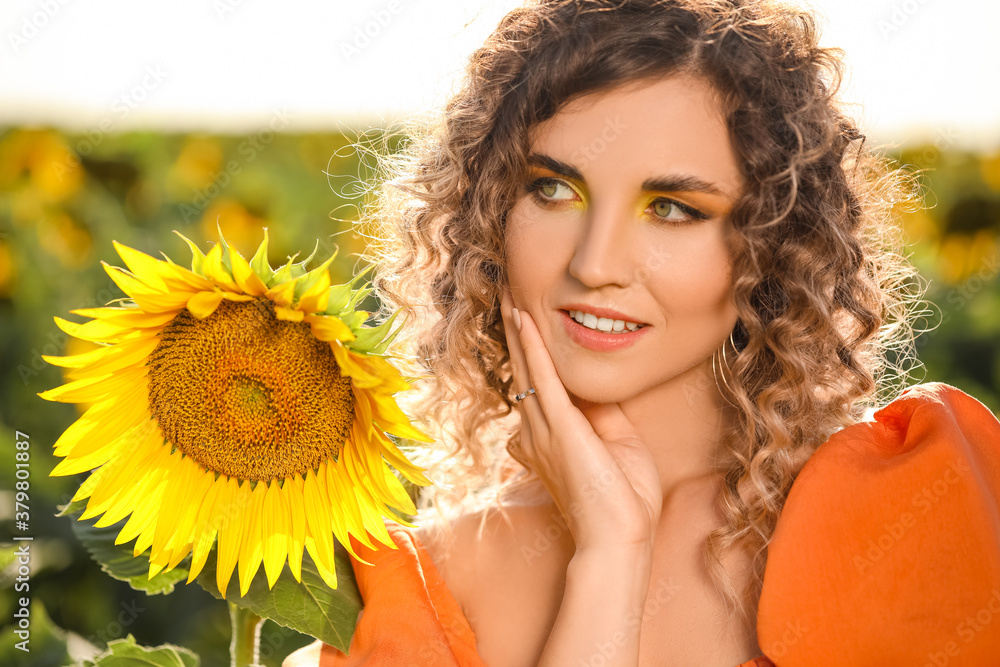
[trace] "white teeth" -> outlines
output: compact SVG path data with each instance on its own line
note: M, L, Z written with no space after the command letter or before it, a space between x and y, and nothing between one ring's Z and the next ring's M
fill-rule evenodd
M633 331L641 327L638 323L620 320L613 320L609 318L599 318L593 314L574 310L570 310L569 314L575 321L589 328L608 333L622 333L624 330Z

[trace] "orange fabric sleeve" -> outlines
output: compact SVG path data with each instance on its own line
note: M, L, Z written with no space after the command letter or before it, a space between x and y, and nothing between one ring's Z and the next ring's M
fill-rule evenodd
M358 621L348 655L327 644L321 648L319 667L410 667L416 665L448 667L485 667L475 650L475 637L458 603L450 593L429 555L409 529L387 520L385 526L398 549L381 548L375 551L351 538L356 553L373 565L365 565L350 558L364 606Z
M898 399L874 413L875 421L856 424L831 436L811 457L793 484L770 544L758 614L758 645L779 667L851 665L947 666L1000 664L1000 423L984 405L960 390L942 383L928 383L908 388Z

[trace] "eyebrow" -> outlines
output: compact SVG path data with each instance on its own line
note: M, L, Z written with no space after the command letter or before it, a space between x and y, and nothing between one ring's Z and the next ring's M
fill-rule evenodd
M724 196L723 192L715 185L698 177L690 175L672 175L646 179L642 185L642 189L648 191L679 192L701 192L713 195ZM546 155L532 152L527 159L528 164L543 167L561 175L581 181L585 180L579 170L573 166Z

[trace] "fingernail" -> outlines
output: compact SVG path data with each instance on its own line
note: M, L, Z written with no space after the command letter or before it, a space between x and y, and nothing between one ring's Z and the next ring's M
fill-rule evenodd
M515 325L519 332L521 329L521 321L519 313L517 308L512 308L512 315Z

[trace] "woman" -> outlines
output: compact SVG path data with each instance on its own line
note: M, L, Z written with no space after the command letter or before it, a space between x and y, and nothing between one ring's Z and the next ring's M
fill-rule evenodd
M509 13L469 64L465 84L445 107L442 118L391 165L396 173L374 215L379 290L388 307L403 307L414 317L400 348L429 378L410 414L423 417L450 451L426 463L439 487L423 500L420 530L392 529L400 551L368 552L376 567L354 564L365 603L349 656L317 644L291 656L286 664L690 665L843 664L912 664L924 646L871 647L884 633L831 616L801 622L833 593L899 588L893 569L946 523L900 519L896 550L860 566L849 548L834 564L816 561L843 543L867 537L865 521L894 517L935 466L896 465L949 447L966 456L953 476L963 493L943 497L963 513L977 497L996 504L999 484L980 486L961 468L970 462L998 477L996 419L977 401L946 385L924 385L864 421L864 412L892 393L889 351L904 359L912 350L911 317L919 301L914 270L897 251L890 208L912 195L907 179L864 148L864 136L835 102L841 67L836 51L818 48L814 20L798 8L743 0L540 0ZM855 517L846 538L838 521L857 508L834 485L857 460L814 457L810 471L788 496L806 461L828 440L822 453L851 451L863 458L850 485L862 499L871 480L895 492ZM962 570L963 591L1000 581L1000 561L989 549L986 561ZM978 546L993 524L966 525L962 514L944 535ZM828 635L846 632L856 653L819 654ZM938 424L916 441L902 424L918 413ZM958 647L965 665L987 650L984 634ZM948 438L942 429L958 413L972 439ZM863 461L878 446L899 456L888 467ZM925 596L938 584L916 581L910 591ZM838 502L845 513L831 517L822 509ZM906 626L927 640L928 624ZM772 595L760 596L766 570ZM950 616L933 627L955 630Z

